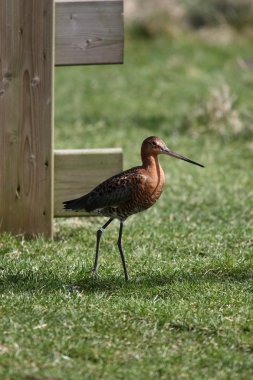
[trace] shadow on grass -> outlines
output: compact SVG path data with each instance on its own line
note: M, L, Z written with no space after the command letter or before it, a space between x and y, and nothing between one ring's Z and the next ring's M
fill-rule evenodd
M128 290L126 291L136 290L136 288L144 288L160 286L165 286L173 282L173 278L169 275L161 275L149 276L145 273L140 277L136 278L132 277L127 283L122 275L122 277L111 276L105 278L101 276L101 277L94 279L87 277L77 282L73 287L73 289L77 289L80 291L89 292L93 293L102 291L110 293L121 290Z
M210 284L225 283L248 283L250 284L253 278L253 273L245 269L234 268L229 270L221 272L220 270L207 270L185 273L181 271L173 274L149 274L144 272L135 277L133 275L127 283L123 278L116 277L100 278L94 280L89 278L82 279L72 288L80 291L92 293L103 292L113 293L122 290L126 290L128 294L130 294L138 289L142 290L146 289L166 287L180 283L202 285L205 281Z
M253 276L253 272L245 268L229 268L225 270L217 269L212 269L208 270L204 269L185 273L181 270L171 274L159 273L150 273L144 272L130 278L130 281L126 282L123 277L116 276L100 277L92 279L89 273L79 273L75 281L64 275L60 276L52 272L25 271L14 273L2 274L0 278L0 293L8 292L19 293L25 292L44 293L51 293L60 291L73 292L77 291L87 293L104 292L110 294L122 291L126 294L130 295L137 290L141 291L146 289L166 287L171 285L175 288L175 283L180 283L201 285L206 282L210 284L225 283L252 283Z

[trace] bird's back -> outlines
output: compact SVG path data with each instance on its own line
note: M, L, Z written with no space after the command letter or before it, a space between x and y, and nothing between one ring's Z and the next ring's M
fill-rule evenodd
M132 195L134 182L138 175L138 167L133 168L115 175L109 178L97 186L91 191L87 194L79 198L72 200L64 202L64 208L78 211L79 210L84 210L89 212L97 209L101 209L105 207L116 206L122 203L126 202L130 200Z

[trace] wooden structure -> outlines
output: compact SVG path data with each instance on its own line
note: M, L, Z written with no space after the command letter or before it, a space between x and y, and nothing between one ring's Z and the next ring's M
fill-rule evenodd
M59 0L55 1L51 0L0 0L0 231L30 235L42 234L51 238L53 216L62 216L61 201L80 195L89 190L100 181L122 169L122 153L120 149L103 150L53 151L53 147L54 65L123 63L123 0Z
M105 179L122 170L122 152L120 148L116 148L112 149L101 149L79 150L56 150L54 156L55 177L54 182L54 216L66 216L66 211L63 210L62 205L62 201L74 198L83 195L89 191L103 179ZM74 216L83 215L83 213L69 212L68 211L67 216ZM83 173L85 173L85 177L84 179Z

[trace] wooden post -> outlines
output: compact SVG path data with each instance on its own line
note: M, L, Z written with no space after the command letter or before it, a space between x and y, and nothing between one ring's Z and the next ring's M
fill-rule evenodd
M54 39L54 0L0 0L0 231L7 231L15 234L22 233L29 235L43 234L52 237L53 196L53 182L52 178L53 158L52 136L53 98L53 91L52 87L54 59L53 49Z
M122 150L87 151L53 152L53 75L54 65L123 63L123 0L5 0L0 0L0 232L5 231L15 234L23 233L27 236L41 234L48 237L52 237L52 227L53 215L58 216L64 215L61 209L63 200L72 194L88 190L109 175L114 174L122 169ZM56 1L56 35L54 31L55 27L54 5ZM54 179L54 157L56 157L56 174ZM53 191L54 182L56 187L55 195ZM82 180L78 179L82 171ZM52 206L55 196L55 207Z
M99 64L122 63L123 59L124 32L123 21L123 0L56 0L55 53L55 65Z

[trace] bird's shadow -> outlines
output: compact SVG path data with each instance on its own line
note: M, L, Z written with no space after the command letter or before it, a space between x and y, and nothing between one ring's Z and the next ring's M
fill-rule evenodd
M251 284L253 279L253 271L249 272L237 268L229 270L220 273L219 270L213 270L207 271L203 269L202 271L194 271L186 273L180 272L173 274L165 274L157 273L148 274L144 272L130 278L128 282L121 278L117 277L107 277L105 278L101 277L97 279L84 278L76 283L76 287L80 291L91 293L102 292L107 292L110 294L113 292L118 292L121 290L127 290L129 295L133 294L138 288L139 291L158 288L168 288L168 285L173 285L177 283L200 284L207 282L211 284L224 283L247 283ZM143 297L145 297L146 292L143 292Z
M130 296L138 290L138 294L142 294L145 298L145 290L160 288L168 289L168 285L173 286L178 283L200 284L204 282L214 283L247 283L252 284L253 275L253 271L245 271L239 268L234 268L226 271L212 270L208 271L204 270L198 270L185 273L182 271L174 273L144 273L133 274L127 283L122 276L103 276L92 279L90 273L79 273L74 281L70 279L59 276L52 272L40 272L31 270L13 273L4 273L1 269L0 280L0 293L10 292L17 293L27 292L32 293L50 293L62 291L63 288L66 292L78 292L90 294L102 292L109 295L113 293L119 294L122 292L126 297Z

